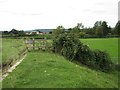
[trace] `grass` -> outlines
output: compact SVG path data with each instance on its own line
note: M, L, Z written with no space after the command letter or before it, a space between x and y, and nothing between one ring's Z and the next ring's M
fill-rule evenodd
M21 39L2 39L2 48L1 46L2 50L2 63L6 63L10 61L10 60L14 60L18 58L20 54L21 52L22 54L22 52L25 48L24 41Z
M97 71L92 70L87 68L83 66L79 66L67 60L63 57L56 54L44 52L30 52L22 63L11 73L3 81L3 88L118 88L118 84L117 83L118 81L117 72L109 73L110 74Z
M97 49L105 51L109 53L111 58L113 62L118 63L118 38L105 38L103 39L80 39L82 43L83 42L85 44L90 45L88 46L92 49Z

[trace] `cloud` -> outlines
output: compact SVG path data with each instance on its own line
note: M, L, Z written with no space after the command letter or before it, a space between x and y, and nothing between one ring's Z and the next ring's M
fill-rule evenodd
M102 2L98 2L94 4L96 5L100 5L101 6L105 4Z
M90 9L84 9L81 11L86 12L90 12L92 10Z
M7 13L14 15L20 15L27 16L25 15L34 16L43 15L40 13L30 13L18 12L6 11L0 11L0 12Z
M103 14L104 12L104 14L108 12L104 10L95 10L93 11L92 12L92 13Z
M73 27L77 24L76 23L82 22L85 26L93 26L96 21L99 20L105 20L107 21L109 25L114 26L114 25L117 21L117 13L118 9L117 4L118 6L118 0L0 0L0 29L4 30L4 29L6 30L10 28L22 29L26 29L45 28L55 28L59 25L63 25L66 28Z
M8 2L8 0L0 0L0 3L4 3Z

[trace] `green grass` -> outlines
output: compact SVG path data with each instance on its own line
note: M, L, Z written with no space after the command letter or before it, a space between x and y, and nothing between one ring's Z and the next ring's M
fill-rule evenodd
M97 49L105 51L109 53L111 58L113 62L118 63L118 38L105 38L107 39L103 38L105 39L80 39L82 43L83 42L85 44L90 45L88 46L92 49Z
M2 47L1 45L2 51L2 63L5 63L10 62L8 61L13 59L14 60L18 58L20 54L25 48L24 41L21 39L2 39Z
M87 68L83 66L79 66L67 60L63 57L56 54L49 53L45 52L30 52L22 63L9 75L3 81L3 88L118 88L118 84L117 83L118 81L117 72L111 73L105 73L97 71L92 70Z

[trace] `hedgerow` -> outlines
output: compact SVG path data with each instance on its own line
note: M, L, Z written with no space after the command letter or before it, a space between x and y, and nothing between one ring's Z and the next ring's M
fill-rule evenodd
M89 67L90 68L98 70L105 72L108 72L112 70L113 66L113 64L109 56L109 54L103 51L99 50L92 50L86 45L85 45L82 43L80 41L77 37L70 33L68 34L69 33L63 33L65 34L60 34L60 35L56 37L58 38L54 38L53 43L53 51L56 53L58 53L62 55L67 58L67 59L71 61L75 60Z

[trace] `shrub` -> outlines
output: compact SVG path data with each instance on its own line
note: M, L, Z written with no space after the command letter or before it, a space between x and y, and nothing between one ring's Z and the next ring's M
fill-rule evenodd
M65 38L66 38L64 34L62 34L57 37L59 38L55 38L53 41L53 52L58 53L60 53L63 47L64 41L65 43Z
M112 60L111 62L109 55L107 55L109 54L103 51L98 50L94 50L94 51L90 49L87 45L83 45L79 40L79 39L72 34L70 32L69 34L63 33L65 34L60 34L58 37L53 40L53 51L56 53L58 53L62 55L68 59L72 61L72 60L76 60L81 63L93 69L95 69L100 70L104 72L108 72L112 70L113 66Z
M61 53L61 54L70 60L74 60L77 48L78 43L80 43L80 42L73 34L69 34L65 36L65 38L66 36L65 41L62 48Z
M96 61L95 65L96 64L98 69L104 72L108 72L112 70L113 68L113 64L108 53L104 52L106 51L95 50L94 52L95 58L95 63Z

